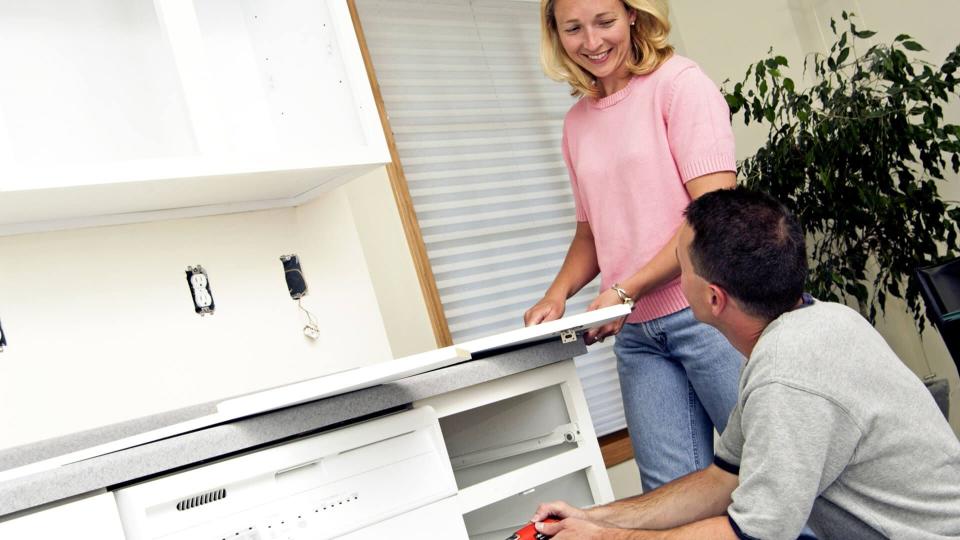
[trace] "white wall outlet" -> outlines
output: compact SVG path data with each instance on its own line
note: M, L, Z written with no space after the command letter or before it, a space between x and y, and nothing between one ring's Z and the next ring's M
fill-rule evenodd
M194 305L196 313L202 315L213 314L215 307L207 273L200 264L186 269L187 280L190 287L191 295Z

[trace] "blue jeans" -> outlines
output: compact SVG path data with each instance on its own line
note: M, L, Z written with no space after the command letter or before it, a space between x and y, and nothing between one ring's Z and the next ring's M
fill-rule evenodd
M717 330L696 320L689 308L648 322L626 324L616 337L615 350L627 424L640 473L643 491L647 492L672 480L709 466L713 458L713 427L722 433L737 399L739 374L744 358Z

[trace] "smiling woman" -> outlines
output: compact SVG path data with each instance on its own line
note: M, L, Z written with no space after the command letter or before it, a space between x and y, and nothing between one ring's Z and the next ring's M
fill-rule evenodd
M397 152L397 164L392 169L397 192L408 194L411 208L405 221L420 228L412 235L422 240L426 268L432 271L425 282L435 283L437 311L446 331L444 346L518 328L523 324L523 312L537 299L559 270L575 229L574 204L560 150L562 120L573 101L564 85L555 84L542 74L538 55L540 35L539 4L525 0L446 0L442 3L413 0L358 0L357 6ZM625 428L612 343L592 347L577 363L594 426L601 435ZM566 303L570 314L583 312L596 295L599 279Z
M561 145L574 196L577 230L560 271L540 301L525 313L525 324L537 324L563 316L567 300L600 274L602 290L587 309L596 309L620 303L635 304L629 317L588 332L587 344L615 335L619 378L626 416L644 492L710 464L714 426L722 432L735 401L742 356L714 329L696 321L681 290L676 252L677 234L685 205L702 194L735 185L734 144L727 106L715 84L691 60L677 56L666 39L670 29L666 2L629 0L544 0L541 4L541 61L547 76L569 84L572 95L582 97L566 114Z

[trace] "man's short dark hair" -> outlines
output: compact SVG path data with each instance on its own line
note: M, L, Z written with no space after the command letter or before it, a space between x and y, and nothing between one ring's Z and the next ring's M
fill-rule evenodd
M720 286L738 302L747 313L771 321L795 306L802 294L808 271L804 233L798 221L786 207L765 193L741 187L710 192L691 202L684 214L695 235L690 248L690 258L696 273L707 281Z

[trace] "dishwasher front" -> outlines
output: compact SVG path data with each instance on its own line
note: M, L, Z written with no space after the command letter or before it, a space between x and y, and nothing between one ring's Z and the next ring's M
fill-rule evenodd
M457 488L435 412L427 406L368 421L115 490L125 535L130 540L308 540L332 538L365 539L432 537L448 539L467 539L466 530L455 499Z

